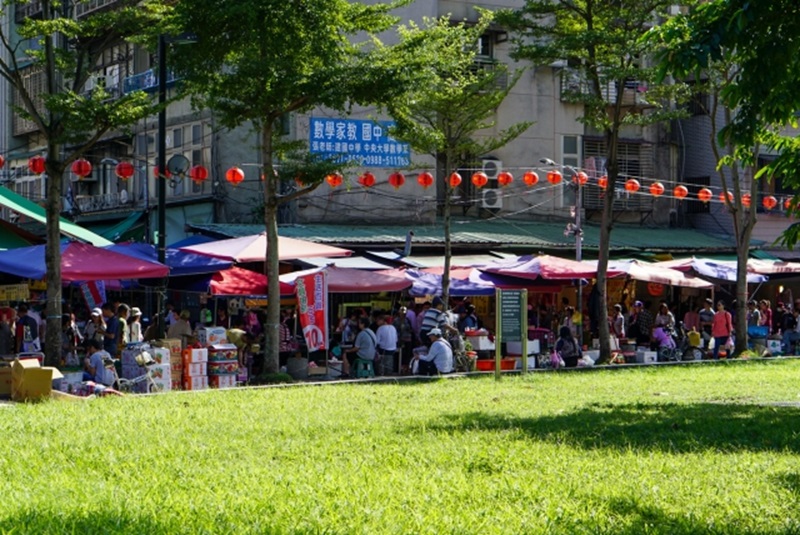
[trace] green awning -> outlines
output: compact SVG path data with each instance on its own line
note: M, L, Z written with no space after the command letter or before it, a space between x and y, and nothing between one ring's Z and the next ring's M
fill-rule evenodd
M0 186L0 205L4 206L20 214L28 217L42 224L46 224L46 219L45 209L5 187ZM109 246L114 243L105 238L81 227L61 217L60 222L61 233L72 238L76 238L83 241L99 247Z
M98 234L114 242L124 241L127 239L132 239L136 227L142 226L142 216L144 212L140 211L135 211L121 221L109 226L94 225L93 230Z

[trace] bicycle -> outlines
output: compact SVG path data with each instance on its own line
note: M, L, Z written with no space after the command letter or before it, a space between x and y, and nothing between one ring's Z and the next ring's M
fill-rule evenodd
M118 390L125 393L136 393L140 384L145 383L145 392L150 393L155 392L160 390L159 386L154 380L151 372L150 367L157 364L148 351L143 351L134 358L138 365L145 368L145 374L132 378L120 378L116 371L113 360L111 361L111 365L106 367L112 372L115 377L115 381L118 386Z

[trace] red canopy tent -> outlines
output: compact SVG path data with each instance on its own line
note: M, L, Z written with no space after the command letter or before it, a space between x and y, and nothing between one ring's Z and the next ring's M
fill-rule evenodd
M213 295L245 295L258 296L267 295L267 277L263 274L234 266L228 269L217 272L212 276L210 284L210 290ZM292 284L280 282L280 291L281 295L290 295L294 293L294 288Z
M579 279L596 277L597 272L595 267L582 262L546 255L528 256L505 259L478 267L481 271L516 277L532 279L540 278L545 279ZM612 277L622 273L609 269L608 276Z
M399 272L399 276L394 276L385 272L379 272L349 268L341 268L333 266L289 273L281 276L281 282L293 282L296 278L323 270L327 272L328 292L333 293L376 293L386 291L400 291L411 286L412 282Z
M256 262L262 262L266 260L267 245L265 233L199 244L178 248L182 251L235 261L239 263ZM279 260L286 261L303 258L322 257L328 258L335 257L350 256L353 251L327 245L285 237L279 237Z

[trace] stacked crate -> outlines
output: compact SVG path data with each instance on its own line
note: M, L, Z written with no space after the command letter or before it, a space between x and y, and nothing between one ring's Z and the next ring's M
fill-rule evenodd
M207 389L209 385L208 376L208 363L209 353L206 348L188 348L183 351L183 386L185 390L203 390Z
M238 354L238 350L236 346L232 344L218 344L208 347L208 365L209 385L213 388L230 388L236 386L237 376L239 369Z
M172 390L180 390L182 387L181 380L183 376L182 346L180 339L164 339L153 342L154 346L169 350L169 357L171 384Z

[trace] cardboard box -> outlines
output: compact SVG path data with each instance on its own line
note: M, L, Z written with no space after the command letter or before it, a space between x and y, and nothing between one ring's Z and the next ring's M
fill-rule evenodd
M232 344L217 344L208 348L208 362L236 360L238 359L238 350L236 346Z
M204 346L208 346L227 343L227 330L223 327L201 327L197 329L197 339L200 344Z
M50 396L52 389L53 380L63 378L61 372L55 368L49 367L41 367L37 359L28 359L22 360L16 359L12 366L12 388L11 397L16 401L28 401L35 400Z
M163 392L171 390L172 383L170 369L170 364L160 364L148 367L147 373L155 384L153 391L156 392Z
M655 351L636 351L636 363L646 363L648 364L657 362L657 357L658 353Z
M184 377L183 386L184 390L206 390L209 385L209 380L208 376L194 376L190 377Z
M220 361L208 362L208 376L221 375L231 375L235 376L238 374L239 364L237 360L229 360L225 361Z
M506 353L510 355L522 355L522 342L506 342ZM527 340L527 351L528 355L535 355L541 352L540 348L540 344L539 340Z
M170 360L172 361L179 360L183 357L181 356L182 350L182 344L180 339L163 339L152 342L152 345L156 347L160 347L168 349L170 352Z
M185 366L191 363L203 363L209 361L209 351L205 348L188 348L182 351L183 358L183 362Z
M6 367L0 367L0 397L10 397L12 389L12 369L10 366Z
M227 388L232 388L236 386L236 376L232 375L220 375L216 376L212 376L208 378L208 383L211 388L218 388L222 389Z
M184 366L183 370L186 377L200 376L204 376L208 375L208 370L206 362L197 362L193 363L189 363Z
M467 339L470 343L474 351L494 350L495 348L494 342L491 341L488 336L468 336Z
M155 362L159 364L171 364L171 355L170 351L166 348L157 347L153 347L150 352Z

